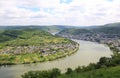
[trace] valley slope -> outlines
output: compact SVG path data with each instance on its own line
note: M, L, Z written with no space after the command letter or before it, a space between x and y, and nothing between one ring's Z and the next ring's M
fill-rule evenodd
M80 40L84 40L96 42L104 44L107 44L111 49L116 51L119 52L120 50L120 23L111 23L113 24L108 24L101 26L90 28L73 28L75 29L71 28L65 29L58 33L57 35L60 36L67 38L77 39Z
M5 30L0 32L0 63L1 65L10 64L17 64L26 63L41 62L54 60L58 58L64 57L68 55L70 55L77 51L79 46L77 43L71 40L63 38L56 36L53 35L48 32L37 29L26 28L24 29L19 29Z

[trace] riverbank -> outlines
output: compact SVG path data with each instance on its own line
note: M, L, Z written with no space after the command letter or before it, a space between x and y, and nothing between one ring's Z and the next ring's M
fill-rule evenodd
M120 53L120 30L119 32L120 27L118 23L117 27L116 24L108 24L108 26L104 25L106 26L102 26L97 28L98 27L94 28L90 28L90 29L85 28L81 29L83 28L77 28L79 29L72 28L66 29L56 34L57 35L65 38L74 39L89 41L95 42L103 44L105 44L110 47L110 49L114 52L112 53L116 54Z
M73 69L74 69L79 66L86 66L90 64L91 63L97 63L101 57L111 57L112 52L110 50L108 47L101 44L96 43L87 41L79 40L75 40L80 46L79 45L79 50L73 54L68 57L62 58L56 60L44 62L40 63L40 62L30 64L26 64L12 65L1 66L0 69L1 70L0 73L1 78L21 78L21 74L22 75L27 72L32 70L35 71L39 70L40 71L47 70L51 70L52 68L56 68L60 69L62 73L65 73L67 68L69 68L69 67ZM9 73L10 74L5 74L5 73Z
M27 77L36 78L54 78L52 77L59 78L119 78L120 76L119 71L120 73L120 66L110 67L104 68L104 67L99 69L95 69L94 66L91 66L88 70L85 66L84 68L79 67L75 69L77 70L73 70L70 68L67 69L66 73L62 74L59 69L55 68L51 70L37 71L30 71L21 76L23 78L29 78Z
M118 55L113 55L110 57L101 57L97 63L91 63L87 66L79 66L73 70L72 68L67 68L67 70L64 74L60 72L60 70L55 68L51 70L37 71L30 71L20 76L23 78L34 77L36 78L39 77L44 78L44 77L48 78L52 78L52 76L56 77L57 78L82 78L80 77L89 78L110 78L108 77L112 78L116 78L120 77L119 70L120 72L120 54L116 54Z
M62 58L68 56L69 56L77 52L79 48L79 44L75 43L77 44L73 46L75 46L74 49L69 50L65 52L56 52L52 54L46 55L44 55L44 56L39 53L31 53L27 54L15 55L4 54L0 54L0 58L1 56L0 61L1 59L0 65L10 65L23 64L27 64L39 62L43 62L50 61Z

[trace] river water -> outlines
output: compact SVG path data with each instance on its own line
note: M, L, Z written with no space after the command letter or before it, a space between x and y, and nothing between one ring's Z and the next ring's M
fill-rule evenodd
M21 75L31 70L46 70L54 68L58 68L61 69L62 72L65 72L68 67L72 68L73 69L74 69L79 66L88 65L90 63L94 63L98 62L100 58L104 56L109 57L113 54L112 53L108 47L106 45L100 44L93 42L86 41L80 40L73 40L79 43L80 45L78 52L77 52L74 54L70 56L68 56L64 58L53 61L46 62L42 63L28 64L15 65L5 66L0 67L0 78L21 78Z

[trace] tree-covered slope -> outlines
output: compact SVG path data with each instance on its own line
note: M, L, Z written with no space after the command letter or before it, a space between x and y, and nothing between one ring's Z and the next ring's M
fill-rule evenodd
M120 66L115 66L117 67L104 68L96 70L89 71L80 73L73 72L70 74L61 75L61 76L57 78L119 78L120 76L119 72L120 74Z
M113 23L111 24L107 24L105 25L92 28L88 28L80 29L82 28L77 29L73 28L69 29L71 28L63 30L56 35L58 35L63 37L76 39L83 40L91 41L100 43L107 44L110 48L111 49L115 51L116 54L116 50L118 52L120 52L120 23Z
M28 29L37 29L42 30L53 33L54 32L58 32L63 30L67 28L76 28L73 26L69 26L57 25L43 26L35 25L21 26L17 25L19 26L0 26L0 30L15 30Z
M82 28L77 29L71 28L73 29L68 28L70 29L65 29L58 33L57 35L65 37L79 39L92 41L101 42L99 41L104 42L109 39L109 40L118 39L120 38L120 23L114 23L112 24L108 24L94 28L88 28L80 29Z
M64 29L64 30L60 32L60 34L63 33L68 33L72 35L72 34L77 35L81 33L90 33L91 32L96 33L100 33L101 32L105 34L120 34L120 23L113 23L111 24L107 24L102 26L98 26L97 28L97 26L93 28L92 27L86 28L81 28L83 29L79 28L72 28Z
M99 69L95 69L88 71L84 71L78 70L80 71L74 71L70 68L68 68L66 73L65 74L61 74L59 69L53 68L55 69L43 71L30 71L26 73L23 75L22 74L22 78L29 78L27 77L34 78L119 78L120 76L119 72L120 74L120 66L114 66L116 67L103 68Z
M6 30L0 33L0 63L3 64L9 64L26 63L34 62L41 61L39 62L45 61L52 60L63 57L67 55L69 55L77 51L78 47L78 45L77 43L72 41L68 39L63 38L55 36L45 31L44 31L37 29L23 29L19 30Z
M22 75L22 78L29 78L27 77L34 78L119 78L120 76L120 54L116 56L115 55L110 58L105 57L101 57L99 61L100 62L95 63L91 63L87 66L79 66L73 70L71 68L67 68L66 72L64 74L60 72L60 70L55 68L51 70L37 71L30 71Z

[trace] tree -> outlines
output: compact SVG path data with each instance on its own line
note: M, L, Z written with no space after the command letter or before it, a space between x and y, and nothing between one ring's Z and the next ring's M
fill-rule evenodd
M59 69L55 68L51 70L37 71L29 71L29 72L24 74L23 76L22 74L22 78L54 78L58 77L61 73L61 71Z
M87 67L88 70L92 70L97 69L96 64L92 63L90 63Z
M77 73L80 73L82 69L79 65L75 70Z
M73 72L74 71L70 68L67 68L67 70L66 74L69 74Z
M102 65L106 63L107 59L106 57L101 57L99 61L99 65L100 64Z
M55 77L60 76L61 72L58 68L53 68L51 72L51 77L49 78L57 78Z

